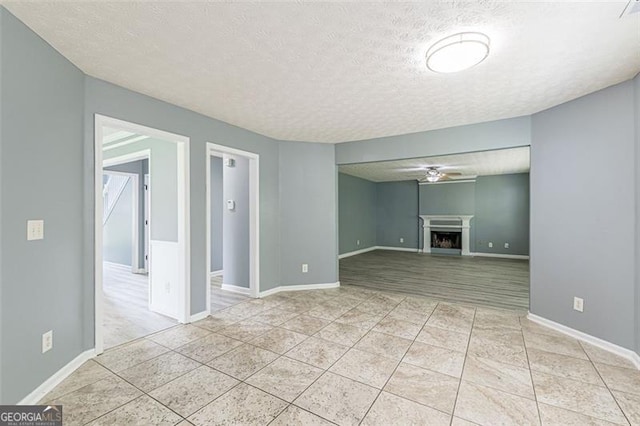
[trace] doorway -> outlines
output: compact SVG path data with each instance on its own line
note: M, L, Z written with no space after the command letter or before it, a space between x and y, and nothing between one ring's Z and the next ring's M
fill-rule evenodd
M528 146L506 149L343 165L339 166L339 264L341 285L356 285L374 289L414 294L436 299L504 309L526 311L529 305L529 191L530 152Z
M206 194L207 218L206 241L207 312L210 313L239 302L248 297L259 297L259 159L259 155L208 142L206 154Z
M189 138L103 116L96 115L95 120L95 317L95 336L96 352L101 353L105 348L141 337L190 319L189 253L188 146ZM115 254L120 261L128 255L131 265L109 261ZM128 225L121 219L131 217Z

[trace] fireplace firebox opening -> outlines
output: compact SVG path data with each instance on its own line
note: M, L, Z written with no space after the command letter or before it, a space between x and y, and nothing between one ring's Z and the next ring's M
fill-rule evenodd
M439 231L431 230L431 248L454 249L462 249L462 240L460 231Z

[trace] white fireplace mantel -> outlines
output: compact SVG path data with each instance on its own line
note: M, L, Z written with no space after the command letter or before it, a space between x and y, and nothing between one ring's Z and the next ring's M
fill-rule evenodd
M471 215L418 215L423 221L423 253L431 253L431 228L449 228L461 230L462 242L462 247L461 254L467 256L471 255L470 250L470 231L470 220L475 216ZM458 221L460 224L450 225L432 225L432 221Z

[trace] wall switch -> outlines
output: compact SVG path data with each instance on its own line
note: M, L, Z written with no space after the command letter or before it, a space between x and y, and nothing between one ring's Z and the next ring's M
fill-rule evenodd
M361 245L360 244L360 240L357 240L357 246Z
M303 273L307 273L308 271L308 264L302 264L302 271Z
M27 240L31 241L32 240L42 240L44 237L44 220L27 220Z
M574 301L573 306L574 310L581 312L583 312L584 305L584 301L582 298L574 297Z
M53 345L53 331L51 330L42 335L42 353L44 353L52 349Z
M404 243L404 238L400 238L399 242L400 240L400 243Z
M488 247L491 248L493 247L493 243L492 242L488 242Z
M227 206L227 210L232 211L234 211L236 206L234 200L227 200L226 204Z
M510 248L510 244L508 243L504 243L504 247L505 249L509 249Z

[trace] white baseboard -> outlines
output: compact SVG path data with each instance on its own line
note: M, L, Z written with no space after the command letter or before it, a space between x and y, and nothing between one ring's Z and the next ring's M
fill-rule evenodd
M132 270L133 273L132 265L131 267L131 265L114 262L105 260L103 260L103 263L118 267L127 268Z
M275 294L280 292L295 291L315 290L322 289L329 289L336 288L340 287L340 281L332 283L308 284L297 285L281 286L258 293L260 298Z
M209 309L201 312L190 316L190 322L195 322L203 319L210 315Z
M219 270L215 271L211 271L210 273L210 277L214 277L219 276L223 274L223 270Z
M556 331L598 347L619 356L629 360L640 370L640 355L631 350L622 347L604 340L574 329L537 315L528 312L527 318L534 322L552 329Z
M474 252L470 253L471 256L482 257L502 258L509 259L517 259L528 260L530 257L527 255L515 255L509 254L491 253Z
M374 246L366 248L341 254L338 257L338 259L341 259L372 251L376 250L378 248Z
M404 252L408 252L419 253L420 251L419 249L415 248L398 247L384 246L376 246L375 249L380 250L400 251Z
M223 283L221 286L222 291L223 290L232 292L246 295L250 295L250 290L249 288L228 284Z
M95 357L95 350L91 349L83 352L55 373L28 395L18 402L19 405L34 405L44 397L48 393L88 360Z

